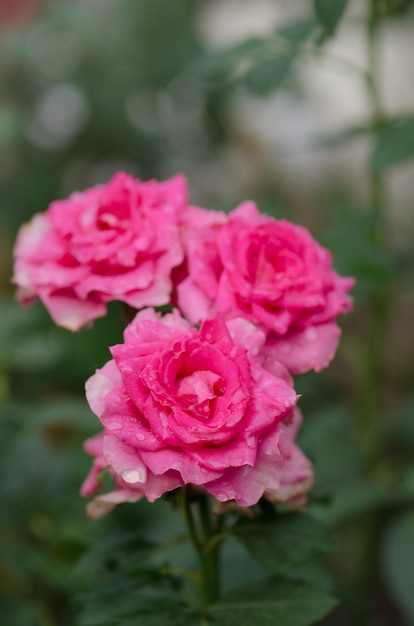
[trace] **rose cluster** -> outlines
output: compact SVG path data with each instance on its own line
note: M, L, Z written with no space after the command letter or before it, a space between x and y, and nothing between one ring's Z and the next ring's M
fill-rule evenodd
M16 245L14 281L23 305L40 298L56 323L74 331L106 313L107 303L117 299L137 311L124 334L124 343L111 348L112 359L91 377L86 385L87 400L103 425L103 431L85 443L85 449L93 458L93 466L80 491L87 497L100 491L100 475L106 467L114 479L114 490L96 496L89 506L90 517L98 517L121 502L138 500L144 496L151 502L167 492L187 484L211 494L219 502L235 502L241 506L253 506L262 497L298 508L304 504L312 479L312 465L294 442L301 420L291 375L326 368L335 353L341 333L335 319L353 306L348 293L354 282L335 273L330 252L319 245L305 228L261 214L253 203L246 202L227 215L189 205L185 178L180 175L166 182L140 181L120 172L109 183L55 202L21 229ZM174 309L164 316L153 308L171 304Z

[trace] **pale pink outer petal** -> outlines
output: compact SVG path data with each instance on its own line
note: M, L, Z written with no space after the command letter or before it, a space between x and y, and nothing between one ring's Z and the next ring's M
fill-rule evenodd
M273 333L268 337L264 351L265 355L282 363L288 370L294 374L301 374L313 369L318 372L327 367L335 355L341 334L341 330L335 322L311 326L302 330L292 330L282 337L277 336Z
M218 211L208 210L201 207L191 205L181 214L180 218L181 224L185 227L198 229L202 230L208 228L225 224L228 220L228 216L224 213Z
M99 488L98 479L100 474L107 464L102 455L103 437L105 433L100 433L88 439L84 442L84 449L89 455L94 457L92 468L83 482L80 491L81 495L85 497L90 496L97 492Z
M210 317L212 310L212 301L207 295L194 281L191 277L187 277L176 287L178 306L186 318L192 323L197 323Z
M141 457L151 472L157 476L161 476L172 469L180 475L184 483L191 483L197 485L201 485L209 481L216 479L222 475L222 471L204 467L196 460L178 448L166 448L159 451L143 450L140 451Z
M50 229L51 225L47 215L43 213L38 213L33 216L31 220L22 226L19 232L16 242L14 253L14 257L24 259L36 251Z
M247 349L250 356L254 358L258 356L262 351L265 345L266 336L265 333L258 329L255 325L244 318L239 317L227 321L226 324L229 330L231 336L234 341Z
M251 225L263 223L269 220L269 216L267 216L261 213L260 212L255 202L249 200L244 202L243 202L231 212L231 219L240 219Z
M240 506L251 506L257 503L267 489L273 490L280 487L283 468L285 460L279 449L279 441L281 433L281 429L279 425L263 438L258 448L258 452L254 466L252 467L246 465L238 468L232 468L224 472L222 477L217 480L205 484L205 489L218 500L222 502L234 499Z
M159 476L156 476L150 472L148 473L147 480L144 486L145 495L149 502L153 502L165 493L184 485L184 482L179 474L174 471L168 471Z
M47 309L52 319L60 326L70 331L74 332L79 330L90 322L98 318L105 316L107 309L106 304L93 300L80 300L75 297L68 296L56 295L51 291L46 293L42 290L38 290L39 295L41 300Z
M153 502L165 493L183 485L181 477L175 472L169 471L159 477L147 471L145 484L138 483L130 484L123 479L121 474L117 474L114 467L110 467L109 472L113 475L116 485L115 489L95 497L87 506L88 516L92 519L98 519L108 513L119 504L125 502L135 502L139 500L145 495L149 501ZM108 440L108 433L104 431L85 441L84 447L86 452L94 457L92 468L82 484L80 492L83 497L93 496L100 489L99 475L110 463L113 450L109 445L109 455L105 455L105 440Z
M113 360L109 360L103 367L99 369L86 381L85 388L87 400L93 412L100 418L106 407L105 399L106 395L113 389L122 384L121 376L116 364ZM97 454L92 452L87 452L90 454Z
M104 434L103 445L103 455L106 461L110 464L113 471L120 475L125 482L129 484L145 484L147 477L147 468L137 451L132 447L122 443L118 437L112 433Z
M50 230L50 222L47 215L39 213L33 216L32 220L21 227L16 242L13 255L15 259L14 274L12 281L18 288L16 296L19 302L24 305L28 305L38 298L34 284L31 275L31 269L30 264L27 260L30 256L36 250Z
M88 517L92 520L96 520L101 518L115 508L119 503L129 502L131 503L139 501L143 496L143 492L125 488L121 488L96 496L93 500L88 503L86 508Z
M292 500L303 495L312 486L313 476L313 470L310 462L294 443L294 439L302 421L301 412L296 408L285 421L280 423L263 437L259 443L256 461L253 467L245 466L227 470L221 478L205 485L206 490L222 502L233 499L241 506L253 506L263 496L273 501L284 501Z
M302 417L300 412L297 408L294 412L291 420L286 420L287 424L282 424L281 449L286 457L286 461L284 465L280 479L280 486L274 490L268 489L264 492L264 497L272 502L283 502L290 508L296 510L302 509L306 502L306 495L313 484L313 467L310 461L294 442L298 430L302 422Z
M220 262L216 245L217 234L222 226L228 221L228 217L224 213L206 210L198 207L190 206L181 215L181 225L182 241L185 254L185 262L181 268L176 286L176 294L178 306L191 323L197 323L215 315L212 305L216 295Z

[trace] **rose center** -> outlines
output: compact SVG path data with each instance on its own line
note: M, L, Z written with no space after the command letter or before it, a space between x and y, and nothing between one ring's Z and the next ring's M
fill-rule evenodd
M110 204L99 207L96 217L96 223L97 229L104 231L107 230L124 230L129 221L130 217L129 207L123 203L108 203Z
M175 393L191 412L195 417L205 419L209 417L212 409L212 405L217 397L223 395L225 390L223 379L217 374L211 371L205 370L201 370L182 377L177 378L175 386Z

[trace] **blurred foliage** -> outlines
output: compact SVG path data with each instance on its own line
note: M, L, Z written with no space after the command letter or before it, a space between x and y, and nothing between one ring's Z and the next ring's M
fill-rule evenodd
M260 537L246 530L229 538L224 547L225 595L210 615L201 615L185 573L197 566L187 543L175 543L173 538L183 532L179 516L168 503L124 505L99 522L88 522L78 490L90 464L82 450L82 440L98 431L98 423L85 404L83 382L108 359L108 346L121 341L123 322L117 304L111 305L108 316L75 336L53 326L40 304L23 311L13 300L10 282L12 245L18 226L55 198L106 179L122 167L139 176L164 178L180 170L187 172L197 200L218 208L233 208L240 196L239 188L221 195L209 173L225 152L238 147L227 114L228 101L248 92L264 102L292 92L306 101L306 88L302 81L310 54L315 63L329 53L329 47L346 22L353 23L356 2L316 0L264 37L256 35L218 49L205 44L198 25L207 3L200 0L78 0L23 3L0 13L0 369L0 623L21 626L193 624L202 617L217 624L272 623L296 626L320 619L333 607L332 592L342 603L322 622L327 626L403 626L414 623L412 584L414 577L414 402L411 387L414 373L412 315L406 313L413 300L413 254L388 237L390 210L385 214L387 174L414 160L414 110L387 114L378 104L375 68L364 64L360 77L375 110L349 128L326 128L319 143L329 152L363 139L370 141L365 180L371 191L366 201L328 177L313 199L303 192L300 206L279 183L280 177L274 170L251 183L251 195L267 213L305 222L332 252L339 272L357 277L354 314L344 321L344 339L335 363L324 374L303 376L297 381L305 422L299 443L315 464L316 482L308 509L334 531L336 540L327 575L323 555L307 565L295 561L295 549L306 551L308 531L313 549L323 553L322 529L301 517L279 533ZM390 21L412 23L413 0L368 0L358 23L366 28L368 48L381 47L381 31ZM288 562L291 580L274 581ZM243 616L233 610L239 595L246 601ZM257 602L261 597L267 611L259 613ZM280 562L271 559L284 546Z

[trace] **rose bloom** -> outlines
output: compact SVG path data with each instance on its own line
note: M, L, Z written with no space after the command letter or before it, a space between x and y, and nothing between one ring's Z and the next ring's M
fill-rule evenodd
M229 319L240 316L251 321L266 333L266 353L285 365L291 373L299 374L312 369L319 371L328 365L336 351L340 336L340 329L335 321L338 316L352 308L352 300L347 293L354 284L354 279L339 276L333 268L330 252L319 245L305 228L261 214L253 202L245 202L225 218L224 214L213 214L209 229L200 224L201 209L188 209L183 230L183 236L186 258L177 281L177 305L190 321L194 323L217 315Z
M178 176L162 183L153 180L142 182L121 171L107 184L72 194L68 199L53 202L45 213L35 215L31 222L21 228L15 247L15 264L13 281L18 287L17 297L22 304L29 304L37 299L41 300L56 323L75 332L88 322L105 315L108 301L119 300L135 308L163 305L169 303L172 286L171 270L182 262L183 252L179 237L178 218L187 205L187 191L184 176Z
M86 451L94 457L93 467L80 492L88 497L98 491L97 476L107 465L115 479L115 489L97 498L89 507L90 517L98 517L121 501L135 501L144 496L152 502L164 493L186 484L197 485L223 503L233 499L241 506L252 506L264 495L273 501L288 501L302 495L311 482L312 470L310 463L293 443L301 416L294 410L298 398L287 370L276 361L261 354L266 336L247 320L236 319L227 323L219 319L205 321L199 330L191 327L176 311L162 318L151 308L139 313L125 331L124 343L111 348L113 359L91 377L86 385L87 400L104 427L104 432L86 442Z

